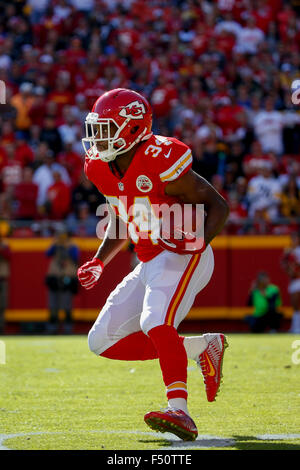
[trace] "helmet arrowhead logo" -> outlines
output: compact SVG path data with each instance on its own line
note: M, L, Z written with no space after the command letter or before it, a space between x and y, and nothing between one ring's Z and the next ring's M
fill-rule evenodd
M125 118L139 119L143 119L143 117L146 112L144 104L136 100L123 107L119 113L119 115Z

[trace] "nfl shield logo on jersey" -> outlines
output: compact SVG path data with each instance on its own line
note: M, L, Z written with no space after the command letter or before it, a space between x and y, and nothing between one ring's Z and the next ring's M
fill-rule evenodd
M119 190L122 191L124 190L124 184L121 182L119 182L118 185Z
M152 189L153 185L151 181L148 177L144 175L139 175L136 181L136 185L139 190L143 192L148 192Z

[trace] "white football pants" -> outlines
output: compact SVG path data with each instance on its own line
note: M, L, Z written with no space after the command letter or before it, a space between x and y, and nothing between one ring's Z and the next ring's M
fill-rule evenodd
M116 288L112 291L89 333L88 342L90 350L99 355L123 338L133 333L141 330L146 334L153 328L164 324L173 325L176 329L189 312L194 302L195 297L208 283L212 275L214 267L214 257L210 244L202 254L189 255L181 255L168 251L164 251L148 262L140 262L132 272L128 274Z

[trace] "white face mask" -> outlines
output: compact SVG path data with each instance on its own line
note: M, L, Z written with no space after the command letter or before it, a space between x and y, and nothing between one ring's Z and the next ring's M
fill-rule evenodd
M98 113L89 113L85 121L86 137L81 140L87 157L88 158L95 160L99 159L105 162L113 161L117 156L130 150L135 145L141 141L149 139L153 133L148 131L146 126L128 146L124 138L120 137L121 133L132 118L132 116L127 117L120 127L113 118L99 118Z
M105 162L113 161L117 155L125 151L126 143L124 139L119 137L120 133L127 123L126 120L120 128L112 118L99 119L98 114L96 113L89 113L85 121L86 137L81 140L87 157L91 159L97 160L99 159ZM111 132L115 129L117 130L113 133Z

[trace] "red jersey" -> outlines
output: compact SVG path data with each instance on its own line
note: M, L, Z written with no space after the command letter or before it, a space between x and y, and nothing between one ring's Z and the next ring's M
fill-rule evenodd
M70 207L71 200L70 189L63 181L58 181L49 187L47 194L48 200L50 201L51 207L50 217L53 219L60 219L64 218L68 214Z
M140 144L124 176L120 178L113 173L109 164L100 160L94 160L86 158L84 169L87 177L106 198L116 213L127 225L130 238L135 245L135 250L140 261L147 262L164 250L158 245L157 238L148 226L149 217L159 217L158 207L164 204L170 206L178 201L177 197L172 197L165 194L165 187L168 183L177 179L189 170L192 165L192 154L189 147L175 138L152 135L149 139Z
M16 186L14 195L16 200L18 201L18 206L16 216L21 219L24 218L31 218L35 219L37 216L37 203L38 189L38 185L32 182L21 182Z

